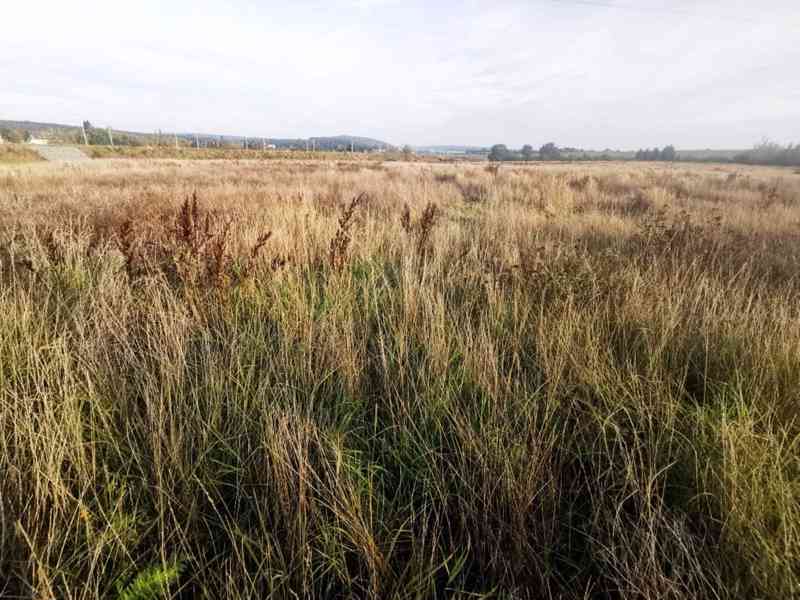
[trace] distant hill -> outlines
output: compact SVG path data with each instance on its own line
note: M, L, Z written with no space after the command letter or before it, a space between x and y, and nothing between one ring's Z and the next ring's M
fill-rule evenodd
M112 127L111 132L116 144L129 145L173 144L176 137L181 146L219 147L224 146L243 146L246 141L248 148L260 148L264 146L271 146L282 149L296 149L315 148L319 150L341 150L370 151L391 150L395 147L383 141L371 138L348 135L323 136L308 138L267 138L258 136L226 135L186 132L176 134L167 132L149 133L121 130ZM17 136L23 136L27 132L37 137L42 137L56 143L82 143L81 125L70 125L20 120L0 120L0 130L7 130ZM109 143L105 127L95 128L94 143L101 144Z
M149 133L112 129L115 145L175 145L176 136L180 147L243 147L246 143L248 148L257 149L268 147L285 150L295 149L300 150L311 149L331 151L385 151L398 150L395 146L380 140L352 135L318 136L307 138L278 138L238 135L224 135L188 132L179 133L165 132ZM22 120L0 120L0 133L12 134L9 138L23 139L26 132L56 143L84 143L80 124L70 125ZM476 146L448 145L415 146L416 153L425 155L487 157L490 148ZM629 160L635 157L635 151L605 150L584 150L577 148L561 148L562 157L568 159L594 159ZM744 151L731 149L716 150L712 149L678 150L679 159L693 161L731 161ZM90 136L90 143L98 145L108 145L108 135L104 127L98 127Z
M331 136L322 136L307 138L277 138L254 136L181 133L178 137L193 144L198 143L202 146L207 145L212 146L231 144L242 146L246 141L250 148L260 148L265 145L272 145L280 149L306 149L346 151L352 149L359 151L394 150L394 146L383 141L371 138L347 135Z
M327 149L350 149L351 145L357 148L361 148L369 150L390 150L394 147L382 141L364 137L345 135L309 138L315 142L318 148Z
M33 132L38 132L43 130L56 129L71 129L78 130L79 126L71 126L59 124L28 121L0 120L0 128L27 130Z

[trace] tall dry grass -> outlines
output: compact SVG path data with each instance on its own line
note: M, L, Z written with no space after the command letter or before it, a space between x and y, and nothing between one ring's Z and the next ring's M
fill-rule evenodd
M746 168L610 166L500 167L303 162L96 161L78 166L3 167L0 181L0 596L11 598L303 597L414 598L789 598L800 594L799 314L800 178L788 171Z
M15 144L4 142L0 144L0 164L17 164L35 162L43 160L37 153L28 146L23 144Z

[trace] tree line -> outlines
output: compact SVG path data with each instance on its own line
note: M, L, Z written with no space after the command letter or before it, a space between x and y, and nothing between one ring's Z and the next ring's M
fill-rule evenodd
M550 142L540 147L537 152L532 146L527 144L522 147L519 151L511 150L505 145L499 144L492 146L489 155L489 161L519 161L542 160L562 160L562 152L555 143Z
M800 144L789 144L785 146L766 140L755 146L752 150L741 153L734 157L734 162L749 164L785 166L800 166Z
M511 150L506 145L500 144L492 146L488 157L490 161L542 161L565 160L607 160L612 158L608 152L602 154L590 153L574 148L560 148L552 141L535 150L531 145L524 145L520 150ZM635 160L660 161L675 161L678 157L675 146L669 145L661 149L656 148L640 150L634 155Z
M140 140L125 134L112 132L110 128L98 128L93 126L90 121L86 120L82 126L83 132L78 132L75 136L75 142L79 144L100 145L137 146L142 145ZM86 137L84 138L84 132Z
M677 153L673 145L669 145L660 150L658 148L648 149L642 149L638 150L635 156L635 160L650 161L673 161L677 160Z

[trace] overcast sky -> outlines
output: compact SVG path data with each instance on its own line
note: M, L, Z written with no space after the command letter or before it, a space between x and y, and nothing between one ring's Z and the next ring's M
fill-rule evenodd
M800 0L323 0L172 0L104 1L86 0L2 0L0 44L0 119L23 119L77 124L87 118L96 125L143 131L193 131L275 137L351 134L374 137L396 144L542 144L548 141L586 148L634 148L672 143L681 148L741 148L768 137L781 142L800 141Z

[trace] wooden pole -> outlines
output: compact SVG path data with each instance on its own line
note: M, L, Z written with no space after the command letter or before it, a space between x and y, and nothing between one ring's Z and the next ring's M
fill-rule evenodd
M108 127L107 130L108 135L111 147L114 147L114 143L113 138L112 131L110 127Z

